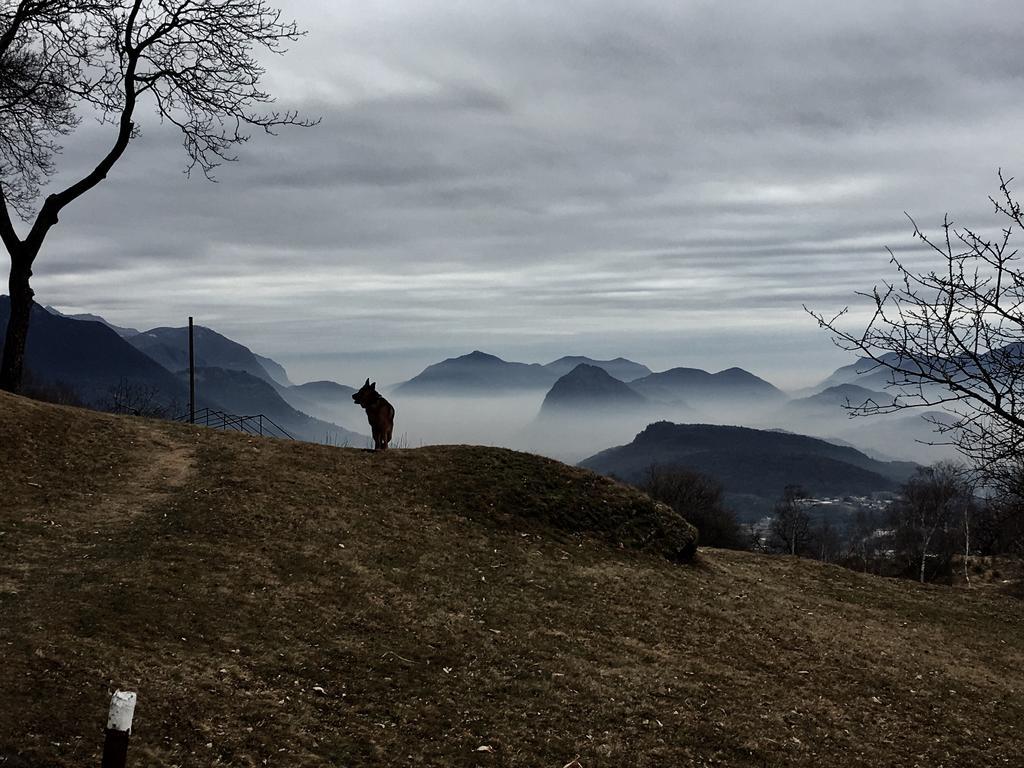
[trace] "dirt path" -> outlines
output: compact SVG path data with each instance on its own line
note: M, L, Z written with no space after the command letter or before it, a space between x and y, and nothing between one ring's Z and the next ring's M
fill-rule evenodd
M37 584L90 569L96 546L115 541L125 533L129 525L159 513L196 472L196 452L193 434L158 422L98 415L86 421L76 410L45 409L31 402L26 407L0 413L0 432L20 433L22 439L5 444L0 469L0 595L20 595L34 576ZM39 581L40 572L49 576Z
M187 483L196 470L196 455L195 447L172 437L164 430L149 424L140 424L136 439L131 441L132 455L115 487L106 498L106 514L101 518L93 517L94 522L101 519L122 523L125 517L135 517L159 506Z

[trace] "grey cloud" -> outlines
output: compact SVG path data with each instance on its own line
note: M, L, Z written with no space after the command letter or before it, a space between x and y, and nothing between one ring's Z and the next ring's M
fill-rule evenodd
M254 138L212 184L180 174L185 160L173 128L144 121L142 135L104 184L67 211L36 266L36 289L44 303L108 315L111 321L138 326L177 323L190 313L314 377L325 360L372 361L407 376L434 354L457 354L478 347L531 360L571 353L631 355L651 364L755 365L798 379L789 365L809 361L818 373L837 357L800 307L838 308L887 275L886 244L917 258L904 209L927 225L948 211L981 227L993 221L985 197L995 189L995 168L1024 169L1020 144L1023 19L1012 3L611 2L459 4L412 0L365 6L293 0L285 8L312 32L286 56L268 61L269 85L286 105L324 118L317 128ZM64 179L86 168L109 141L109 128L86 123L67 143Z

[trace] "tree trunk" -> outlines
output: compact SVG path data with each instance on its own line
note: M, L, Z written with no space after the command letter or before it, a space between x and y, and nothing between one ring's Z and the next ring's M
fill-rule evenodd
M0 367L0 390L17 393L21 387L24 369L24 358L34 293L30 286L31 268L29 260L12 254L12 264L9 278L10 312Z
M965 579L967 586L971 586L969 571L970 545L970 533L969 510L965 510L964 515L965 541L964 571Z
M931 534L930 534L923 540L920 571L920 581L923 585L925 582L925 575L927 552L927 547L930 542Z

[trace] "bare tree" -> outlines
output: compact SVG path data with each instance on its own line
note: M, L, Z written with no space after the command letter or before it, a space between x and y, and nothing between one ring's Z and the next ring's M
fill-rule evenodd
M706 546L739 549L746 548L738 521L733 513L724 506L722 486L712 478L698 472L677 466L655 465L649 467L645 476L638 487L653 498L666 504L679 513L698 529L701 545Z
M903 485L900 498L893 508L893 518L898 546L916 562L920 581L925 583L927 563L930 557L939 557L943 564L948 564L956 548L961 523L969 512L972 499L972 489L965 475L965 468L952 462L940 462L930 467L922 468Z
M874 547L874 537L878 528L878 522L871 510L858 507L854 513L853 520L850 525L848 547L851 556L859 559L865 573L867 572L868 556L868 550L873 555Z
M827 516L823 517L811 532L811 539L818 553L817 559L826 563L833 562L839 558L841 553L841 543L839 533Z
M61 380L53 381L48 381L34 375L30 369L26 369L24 374L21 393L30 398L60 405L67 405L85 408L85 404L74 388Z
M770 526L770 532L786 553L794 555L800 554L812 539L810 518L802 502L807 496L803 489L794 485L787 485L784 490L782 498L777 501L774 507L774 514Z
M839 326L848 308L831 317L807 309L820 325L830 331L837 346L856 353L868 362L867 369L886 371L892 403L867 402L851 409L855 415L887 413L907 408L941 408L948 416L926 415L937 434L936 443L954 445L990 483L1004 483L1024 469L1024 272L1013 239L1024 227L1024 213L1011 192L1011 181L1000 172L999 196L989 198L1004 227L991 237L966 227L957 227L946 215L938 238L925 234L911 218L914 237L937 257L942 266L927 272L915 272L889 251L897 278L862 294L873 302L874 312L864 331L854 333Z
M106 399L100 405L101 409L112 413L157 418L172 418L178 410L177 404L166 399L156 385L144 382L134 381L121 377L117 385L109 387Z
M273 101L259 86L264 71L254 55L257 49L279 52L302 34L294 23L282 21L280 12L261 0L0 0L0 237L12 260L9 281L11 309L0 369L0 388L15 392L20 387L33 293L30 284L33 265L47 236L63 209L102 181L139 132L138 114L144 101L152 106L159 120L174 124L180 131L187 158L186 171L199 168L208 179L221 162L235 160L234 149L248 139L247 129L271 131L281 125L312 125L292 112L255 111ZM65 188L48 195L36 210L41 185L55 170L53 159L62 137L73 131L83 115L95 115L111 127L111 144L89 172ZM28 225L27 235L18 235L11 212Z
M1010 554L1018 557L1024 555L1024 497L1018 491L1004 492L997 496L993 495L981 501L974 510L972 529L973 552L983 555L993 555Z
M84 29L70 22L71 14L85 7L78 4L45 2L21 3L15 9L9 1L0 6L0 110L3 118L0 122L0 187L8 204L27 218L42 181L55 170L51 159L59 149L56 138L69 132L78 122L71 90L77 67L88 57Z
M740 526L742 548L748 549L754 552L766 553L770 551L768 539L763 535L760 526L752 521Z

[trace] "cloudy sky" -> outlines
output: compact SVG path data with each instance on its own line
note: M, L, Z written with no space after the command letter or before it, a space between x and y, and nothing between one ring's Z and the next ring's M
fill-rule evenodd
M838 309L890 274L884 247L911 247L906 211L932 226L949 210L959 222L983 228L995 225L985 197L996 191L998 167L1024 176L1024 16L1015 2L695 2L687 0L572 1L288 0L283 8L310 32L284 57L269 59L267 85L283 105L323 119L318 127L253 139L214 184L181 175L186 158L172 131L145 117L142 135L103 184L65 212L36 264L37 299L68 311L90 311L133 327L184 324L187 315L285 363L295 378L400 381L434 360L480 348L511 359L544 362L564 354L631 357L658 369L685 364L714 370L738 364L783 386L807 385L846 361L800 307ZM110 140L110 128L86 123L66 144L63 179L85 167Z

